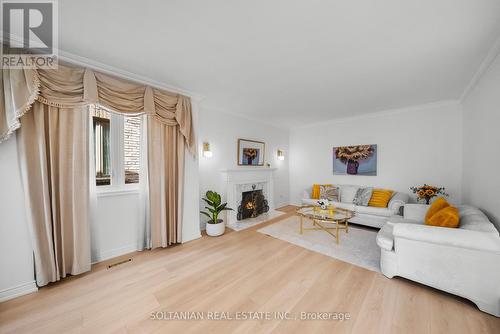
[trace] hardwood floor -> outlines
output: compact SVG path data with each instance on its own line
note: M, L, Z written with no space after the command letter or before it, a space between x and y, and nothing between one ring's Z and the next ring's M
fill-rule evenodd
M231 232L219 238L207 237L167 249L135 253L128 256L134 260L109 269L107 266L120 260L116 259L96 265L90 273L68 279L41 289L36 293L0 304L0 333L234 333L333 333L500 333L500 319L481 312L468 301L400 278L388 279L380 274L319 254L256 232L265 223L241 232ZM348 312L351 319L342 321L330 320L152 320L151 312L170 312L199 311L206 318L209 312L229 312L235 318L237 312L289 312L300 317L301 312ZM294 213L288 206L286 217ZM169 313L156 313L165 316Z

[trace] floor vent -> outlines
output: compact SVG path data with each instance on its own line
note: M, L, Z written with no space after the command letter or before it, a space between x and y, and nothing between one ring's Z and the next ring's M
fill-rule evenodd
M126 263L130 262L133 260L130 258L110 265L108 265L108 269L109 269L116 266Z

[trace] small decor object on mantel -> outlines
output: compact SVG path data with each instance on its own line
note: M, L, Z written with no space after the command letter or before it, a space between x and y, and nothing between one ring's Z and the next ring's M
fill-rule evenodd
M238 139L238 162L237 160L239 166L264 166L265 146L264 142L257 141L244 139Z
M227 207L227 203L221 203L221 196L217 192L211 191L206 191L206 198L201 198L211 207L204 207L209 211L199 211L210 219L206 225L206 233L210 236L219 236L225 233L225 225L222 219L218 219L220 212L227 210L233 210Z
M411 190L417 195L417 199L420 201L421 200L425 200L426 204L430 204L430 200L438 195L449 196L445 191L445 187L438 187L430 185L425 184L422 186L410 187Z

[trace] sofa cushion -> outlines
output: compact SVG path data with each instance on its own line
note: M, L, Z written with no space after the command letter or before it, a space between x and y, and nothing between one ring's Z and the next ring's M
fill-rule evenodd
M334 201L329 201L329 204L335 207L348 210L355 211L356 207L354 204L345 203ZM302 199L302 204L305 205L318 205L318 200L314 199L311 199L306 198Z
M373 190L373 188L369 187L365 188L359 188L356 193L355 197L353 201L353 204L363 206L367 206L371 198Z
M425 223L430 226L429 222L432 216L434 215L441 210L445 208L450 206L448 202L442 196L434 201L427 211L425 218Z
M345 203L333 201L329 203L335 207L347 210L355 211L356 207L354 204L350 203Z
M357 190L361 187L357 186L342 186L341 189L341 196L340 201L343 203L349 203L349 204L353 203L353 201L357 192Z
M323 185L317 184L313 184L312 189L311 195L311 199L320 199L320 187ZM322 186L333 186L330 184L326 184Z
M425 224L426 225L453 228L457 228L459 224L460 220L459 212L457 208L452 206L447 206L432 215L430 219L426 219Z
M303 198L302 201L302 205L318 205L317 200L318 202L318 200L310 198Z
M394 215L394 211L387 208L370 207L364 206L356 206L355 211L360 214L368 214L373 215L386 217L390 217Z
M372 195L372 196L368 204L369 206L376 207L387 208L389 202L392 196L393 192L392 190L376 189L374 189Z
M458 206L460 217L460 224L459 228L462 229L482 232L486 232L493 233L498 235L498 231L495 227L489 220L485 214L478 209L474 207L466 205L461 205L463 206Z
M330 201L338 201L339 199L338 192L338 188L330 185L320 185L320 199L326 199Z

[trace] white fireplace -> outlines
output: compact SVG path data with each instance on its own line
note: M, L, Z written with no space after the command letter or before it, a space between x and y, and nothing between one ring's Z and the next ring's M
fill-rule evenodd
M226 211L226 225L236 230L240 230L266 220L276 216L274 209L274 204L273 173L277 168L240 168L236 169L222 170L226 184L226 190L228 207L232 208L234 211ZM238 208L241 203L243 192L251 191L253 190L261 190L267 201L269 208L269 212L261 215L255 218L250 218L239 221L237 219Z

